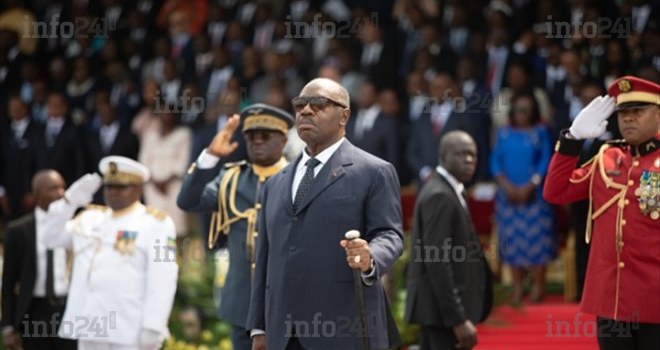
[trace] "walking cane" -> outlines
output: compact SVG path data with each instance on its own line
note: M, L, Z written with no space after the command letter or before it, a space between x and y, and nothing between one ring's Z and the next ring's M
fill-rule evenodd
M361 334L363 337L363 350L370 350L368 326L366 317L363 294L362 291L362 281L361 272L359 268L354 268L353 273L354 286L356 297L357 305L359 310L360 318L360 322L363 333ZM345 233L345 238L350 241L360 237L359 231L355 230L351 230ZM355 261L359 263L359 256L357 256Z

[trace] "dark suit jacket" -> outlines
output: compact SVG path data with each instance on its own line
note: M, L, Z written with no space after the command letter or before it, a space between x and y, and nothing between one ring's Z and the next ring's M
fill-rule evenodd
M355 127L357 120L357 114L350 118L346 127L346 138L357 147L361 148L369 153L389 162L398 169L399 163L399 138L397 124L397 120L392 116L387 115L381 112L377 117L371 129L365 131L360 139L355 138Z
M12 326L16 330L20 330L24 316L28 311L32 301L37 269L36 264L36 226L34 214L28 214L10 223L6 231L5 250L5 256L3 266L2 289L2 326Z
M345 140L316 176L306 197L296 212L292 204L292 183L299 158L268 180L265 187L262 210L259 218L256 259L247 329L261 329L266 331L267 348L271 350L283 350L290 339L287 335L295 322L308 323L310 335L314 333L314 323L331 322L337 326L337 333L330 337L324 336L318 327L319 337L302 335L298 338L303 347L311 349L362 349L362 339L358 332L338 329L345 323L360 324L353 282L353 274L347 263L346 252L339 244L348 230L360 230L362 238L368 241L371 254L375 262L377 278L371 286L363 285L365 307L370 326L370 341L372 349L386 349L400 344L400 338L392 317L383 287L379 280L380 276L388 271L402 251L402 215L399 196L399 183L393 166L363 151Z
M39 158L40 169L52 168L56 170L62 175L68 186L88 171L84 153L85 144L81 130L76 126L68 118L57 136L53 147L47 147L45 141L45 127L40 145Z
M419 172L424 166L435 167L438 163L439 158L438 153L439 140L448 132L456 130L461 130L466 132L472 136L477 144L478 153L484 153L487 159L489 146L488 144L488 128L484 129L484 125L479 114L455 112L454 110L451 114L443 127L439 136L434 136L430 112L423 113L411 126L409 133L406 155L407 165L413 173L415 178L419 178Z
M490 310L488 298L492 301L492 290L490 286L490 273L484 259L480 256L481 248L478 237L475 232L468 212L462 206L454 190L446 179L435 171L432 176L419 193L417 200L413 221L411 255L411 262L408 267L405 321L409 323L448 328L468 320L474 323L481 321ZM463 250L466 254L458 254L456 248ZM445 249L442 245L450 245L453 249ZM465 259L459 260L462 255Z
M110 155L117 155L127 157L135 160L137 158L139 150L139 141L137 137L128 126L121 125L114 141L110 148L107 152L104 152L100 139L100 130L95 130L90 132L87 140L88 152L88 163L92 170L98 170L97 168L100 161L103 157Z
M12 211L11 218L16 218L23 215L22 208L22 199L23 195L30 192L31 188L31 179L38 169L38 145L43 137L43 127L35 122L31 121L25 131L22 137L19 141L15 140L12 129L9 125L4 125L0 132L0 148L3 151L1 156L2 162L0 178L0 183L6 189Z

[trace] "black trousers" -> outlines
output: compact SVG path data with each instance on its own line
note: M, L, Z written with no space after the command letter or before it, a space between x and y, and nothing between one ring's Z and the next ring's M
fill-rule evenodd
M297 337L293 336L294 337L291 337L285 349L286 350L305 350L301 344L300 343Z
M21 336L24 350L77 350L77 342L73 340L59 338L57 335L65 306L65 298L59 298L53 301L50 301L44 298L33 298L29 309L29 313L21 322L22 329Z
M456 345L458 341L451 328L428 326L422 326L420 330L420 350L457 350Z
M597 317L598 333L598 342L600 350L660 350L660 324L626 322L613 320L608 318Z

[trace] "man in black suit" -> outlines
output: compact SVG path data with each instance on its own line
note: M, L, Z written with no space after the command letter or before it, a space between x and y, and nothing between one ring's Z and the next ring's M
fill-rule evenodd
M58 171L64 178L67 183L72 183L80 177L86 172L86 163L84 157L83 148L84 142L81 142L81 134L78 127L75 126L68 116L69 108L66 98L62 93L54 92L47 97L47 112L48 116L42 140L40 143L39 158L40 169L51 168Z
M97 105L97 110L101 124L98 130L93 131L88 135L87 146L87 164L92 165L99 164L100 160L105 157L111 155L123 156L132 159L136 160L139 152L139 141L136 135L131 131L130 126L121 124L117 119L117 115L116 108L109 103L105 102ZM102 191L99 191L94 198L94 203L103 204Z
M405 322L421 325L421 350L456 349L471 349L477 344L476 324L486 318L492 304L492 291L490 283L490 272L480 252L481 245L473 227L467 205L463 184L471 179L476 169L477 149L475 142L466 132L455 131L444 135L440 145L440 164L433 172L418 196L413 221L411 256L408 272Z
M480 151L487 152L487 133L484 129L484 123L479 120L480 116L472 113L466 113L468 106L463 102L466 102L453 78L448 74L442 73L435 77L430 86L431 98L425 109L424 113L412 124L409 133L409 139L406 154L408 165L413 174L417 175L420 181L425 181L432 172L433 168L437 165L439 140L447 133L454 130L460 130L468 132L477 142Z
M398 132L397 123L395 117L384 113L377 102L378 92L374 83L370 81L365 81L360 85L358 101L359 107L357 112L348 122L346 128L346 136L348 140L356 146L380 158L389 162L397 168L398 166L398 154L399 150L398 143Z
M40 240L43 219L50 203L64 196L65 183L60 174L53 170L42 170L33 177L32 185L37 205L36 211L10 222L6 233L5 256L3 266L2 293L2 329L4 345L7 349L13 350L20 349L19 335L21 337L24 350L76 350L76 342L57 337L57 328L64 310L68 286L67 257L64 249L47 250Z
M38 169L37 156L37 146L43 134L43 128L35 122L31 121L27 104L19 96L15 95L9 98L8 113L10 124L0 126L0 149L2 149L2 161L1 185L5 188L9 203L9 218L14 220L33 208L34 201L30 192L30 180Z

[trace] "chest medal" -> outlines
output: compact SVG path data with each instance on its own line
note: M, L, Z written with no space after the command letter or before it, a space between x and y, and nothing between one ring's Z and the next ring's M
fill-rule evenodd
M643 171L643 172L640 178L640 185L635 191L635 195L638 199L640 211L645 215L654 220L658 220L660 217L660 172Z
M133 255L135 251L135 240L137 236L137 231L129 231L121 230L117 232L114 248L118 251L123 255L126 254Z

